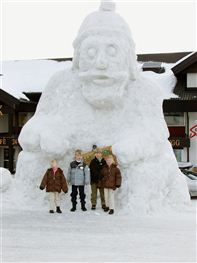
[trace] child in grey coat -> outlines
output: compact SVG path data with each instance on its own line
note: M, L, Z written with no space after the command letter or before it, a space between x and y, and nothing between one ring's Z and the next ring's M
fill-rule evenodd
M87 186L90 182L90 172L89 168L85 163L83 160L82 155L82 151L80 150L76 150L75 153L75 161L71 162L68 171L67 180L72 186L71 198L72 206L71 210L72 212L76 211L77 199L78 192L79 190L79 194L81 203L81 207L82 211L87 211L87 210L85 206L85 198L86 196L84 190L86 184Z

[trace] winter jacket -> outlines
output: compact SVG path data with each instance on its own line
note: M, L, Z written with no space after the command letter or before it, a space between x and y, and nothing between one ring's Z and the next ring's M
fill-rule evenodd
M68 190L67 182L62 170L59 167L57 170L55 173L55 175L52 168L51 168L47 170L42 180L40 187L42 190L46 187L46 192L61 192L61 190L66 193Z
M102 158L100 162L96 157L90 162L90 170L91 184L97 183L96 184L99 182L99 178L101 170L102 169L105 164L106 166L106 161L103 159Z
M113 163L110 167L107 165L105 165L101 171L100 176L101 180L99 185L100 187L109 188L114 190L119 187L121 186L121 179L122 181L121 173L118 167L114 164Z
M76 161L74 161L70 163L70 165L68 169L67 181L72 185L78 186L83 185L88 185L90 182L90 170L89 168L83 161L79 163Z

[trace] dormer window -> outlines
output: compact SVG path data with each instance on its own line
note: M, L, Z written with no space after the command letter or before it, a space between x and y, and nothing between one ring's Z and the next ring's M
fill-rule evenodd
M187 88L197 88L197 73L187 73Z

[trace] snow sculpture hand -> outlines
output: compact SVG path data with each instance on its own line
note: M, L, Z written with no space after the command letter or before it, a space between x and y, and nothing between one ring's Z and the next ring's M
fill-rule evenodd
M29 152L35 152L40 151L40 138L39 133L40 135L40 130L39 123L37 123L37 121L35 117L32 117L23 127L19 136L19 142L23 150Z
M136 158L135 154L135 150L132 144L132 143L127 140L116 143L112 146L112 150L115 155L117 156L118 160L118 162L122 165L120 166L127 167L131 162L135 161Z
M40 136L40 147L42 152L48 156L55 157L61 157L65 155L67 149L69 144L65 137L64 138L65 134L60 131L55 129L50 128L52 129L50 130L47 129L47 132L42 132Z
M126 136L123 138L128 138L130 139L125 139L118 142L113 145L112 148L113 153L117 156L118 160L118 161L123 167L127 167L133 162L135 162L143 159L150 158L157 155L161 150L161 146L162 146L161 142L157 137L157 140L155 135L155 141L150 141L149 139L144 136L145 137L140 137L137 135L129 135L131 136Z

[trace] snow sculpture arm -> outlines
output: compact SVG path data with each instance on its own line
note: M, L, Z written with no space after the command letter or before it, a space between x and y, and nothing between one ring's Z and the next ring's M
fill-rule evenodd
M163 98L163 94L161 91L161 87L147 80L145 88L144 85L145 78L142 82L140 79L137 87L136 85L136 91L138 87L138 93L133 92L133 96L136 97L136 101L133 102L136 104L135 115L133 115L133 119L128 119L128 128L124 129L116 139L116 143L112 144L112 149L121 164L126 167L133 162L137 162L141 159L145 160L153 157L159 155L162 151L164 147L169 147L168 142L169 133L164 117L162 108Z
M60 90L61 86L61 82L63 78L64 78L69 74L68 71L60 71L56 73L49 79L49 80L46 86L43 91L37 107L35 115L37 116L41 115L45 115L54 114L58 108L58 97Z
M22 146L23 150L31 152L41 151L49 156L61 157L65 154L69 144L67 136L64 129L62 125L63 122L61 117L58 112L59 108L60 102L59 98L63 96L67 96L67 87L65 86L63 91L61 80L69 77L69 70L66 71L59 72L54 75L49 81L43 92L39 102L34 116L27 122L23 128L19 137L19 141L21 146Z

